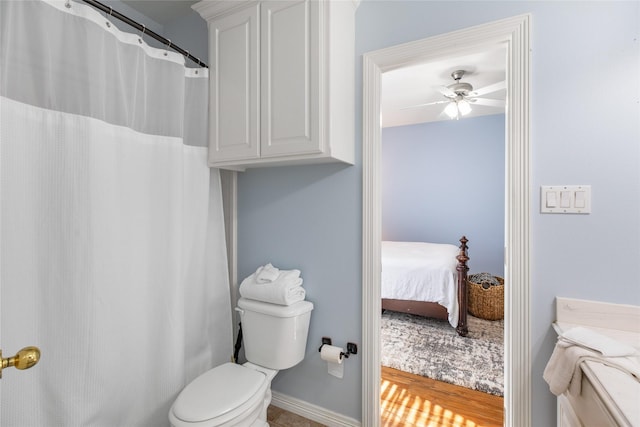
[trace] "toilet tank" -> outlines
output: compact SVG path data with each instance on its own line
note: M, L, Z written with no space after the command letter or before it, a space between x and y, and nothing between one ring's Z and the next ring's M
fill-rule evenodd
M310 301L300 301L288 306L277 305L248 299L240 298L236 310L240 312L241 318L245 356L249 362L268 368L277 370L286 369L294 366L304 359L310 318L313 305Z

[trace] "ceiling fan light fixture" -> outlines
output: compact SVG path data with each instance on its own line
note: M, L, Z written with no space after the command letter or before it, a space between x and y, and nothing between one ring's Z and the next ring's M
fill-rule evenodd
M454 101L450 102L444 109L444 113L452 119L457 118L459 113L457 103Z
M457 106L460 113L460 114L464 116L470 113L472 110L469 102L465 100L460 100L462 101L457 102Z
M471 84L460 80L467 73L463 70L456 70L451 73L451 77L455 80L455 83L445 86L438 86L437 91L444 96L445 100L433 101L402 108L402 110L411 108L422 107L440 104L447 104L438 119L444 114L450 118L458 120L462 117L469 115L473 109L473 105L479 105L489 107L504 109L505 100L484 98L480 96L505 89L505 81L494 83L475 90Z

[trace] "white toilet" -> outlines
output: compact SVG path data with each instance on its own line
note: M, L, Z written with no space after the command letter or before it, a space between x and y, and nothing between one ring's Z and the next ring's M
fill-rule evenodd
M245 355L248 362L243 365L228 363L218 366L204 373L195 379L183 389L172 406L168 416L173 427L267 427L266 412L271 400L271 382L279 370L294 366L304 359L310 316L314 304L308 301L300 301L288 306L277 305L241 298L236 309L240 312L241 318Z

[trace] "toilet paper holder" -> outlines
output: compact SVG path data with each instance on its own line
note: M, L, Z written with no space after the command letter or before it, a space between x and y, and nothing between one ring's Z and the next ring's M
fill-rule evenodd
M357 354L357 345L354 343L348 342L347 345L347 352L342 352L340 353L341 357L348 358L350 354ZM322 349L322 348L325 344L328 345L332 345L332 339L328 337L322 337L322 343L318 350L320 353Z

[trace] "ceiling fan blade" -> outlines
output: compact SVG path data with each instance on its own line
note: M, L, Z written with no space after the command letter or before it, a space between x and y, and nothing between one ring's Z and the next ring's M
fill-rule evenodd
M448 87L444 86L441 86L436 89L445 96L450 98L454 98L458 95L455 92Z
M486 94L495 92L506 88L506 81L501 81L475 90L470 93L470 95L475 96L481 96Z
M400 108L400 110L410 109L415 108L427 106L432 105L434 105L452 102L448 100L442 100L440 101L436 101L427 103L404 107Z
M505 106L505 101L486 98L474 98L468 100L473 103L475 105L482 105L491 107L504 108Z

